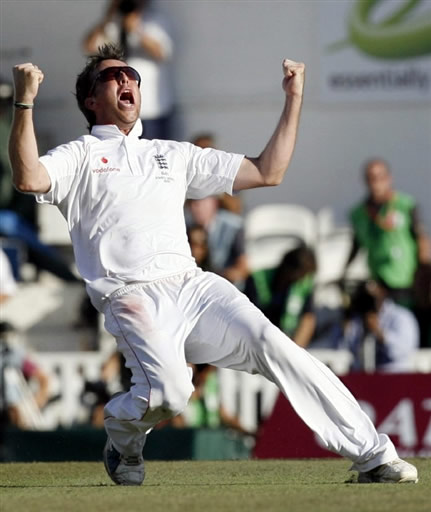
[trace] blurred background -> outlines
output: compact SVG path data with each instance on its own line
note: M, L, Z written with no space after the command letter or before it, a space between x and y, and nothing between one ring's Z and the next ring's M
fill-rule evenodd
M367 196L363 165L372 158L384 159L390 170L394 187L415 199L421 235L431 234L431 0L421 0L406 11L404 0L380 0L368 11L360 1L254 0L153 0L150 4L162 26L147 33L158 41L160 51L146 57L164 68L161 87L169 87L170 137L257 157L271 135L283 105L281 64L284 57L307 63L307 81L298 143L288 174L280 187L243 192L234 206L219 198L218 208L240 217L237 230L235 271L247 271L230 279L256 299L256 272L278 267L284 255L302 245L312 250L315 262L303 272L313 277L313 304L296 311L298 318L313 313L313 331L303 344L348 381L378 426L393 435L401 454L431 455L431 344L429 340L429 271L431 259L427 246L420 261L420 303L403 304L414 314L422 334L401 357L409 363L382 377L377 364L378 341L367 323L359 347L353 348L333 330L343 330L355 300L364 301L377 299L367 286L367 300L354 294L371 278L366 251L360 251L346 268L355 234L349 218L350 209ZM75 102L74 87L89 47L101 34L108 39L118 37L118 18L106 19L110 2L102 0L0 0L0 92L2 124L2 248L8 259L2 261L1 407L2 417L0 460L99 460L104 442L100 411L111 394L124 386L121 361L115 352L115 345L85 297L84 288L75 270L66 225L56 209L34 204L33 198L18 198L10 188L5 150L11 113L12 65L28 61L38 65L45 75L34 111L40 153L86 133L86 123ZM285 454L280 448L284 441L273 437L276 451L265 451L265 421L271 421L277 404L277 418L292 419L275 388L256 377L221 371L214 385L212 371L202 368L195 369L197 400L206 419L192 420L190 416L153 432L146 458L238 458L252 456L317 456L319 445L312 437ZM211 253L211 239L197 240ZM226 261L217 271L229 277ZM26 222L17 224L10 211ZM218 420L209 421L211 408ZM10 266L12 285L5 275ZM8 398L8 385L15 398Z

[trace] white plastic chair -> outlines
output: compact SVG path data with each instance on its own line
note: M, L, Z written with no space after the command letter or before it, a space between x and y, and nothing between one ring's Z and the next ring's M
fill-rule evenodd
M351 249L352 243L352 231L348 228L338 228L326 236L319 239L315 247L317 263L316 284L321 286L329 284L339 280L343 277L345 265ZM346 276L348 279L361 281L367 279L369 275L365 252L360 251L347 269Z
M327 236L331 234L335 229L334 210L330 207L324 207L317 211L316 215L317 229L317 235L319 239Z
M259 206L250 211L245 218L245 246L250 268L254 270L276 266L280 261L285 252L303 243L311 246L315 246L317 229L315 216L313 212L304 206L292 204L269 204Z

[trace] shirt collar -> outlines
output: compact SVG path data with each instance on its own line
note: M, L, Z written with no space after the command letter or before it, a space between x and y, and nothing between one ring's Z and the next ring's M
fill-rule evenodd
M135 139L139 139L142 133L142 123L139 118L132 129L127 136L122 132L119 129L117 125L94 125L91 130L91 135L92 135L102 140L113 138L124 137Z

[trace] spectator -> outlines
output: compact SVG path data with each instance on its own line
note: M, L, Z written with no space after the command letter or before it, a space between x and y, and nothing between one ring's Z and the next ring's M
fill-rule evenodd
M365 180L369 196L351 211L351 218L354 234L353 244L346 266L353 260L360 248L365 249L368 254L368 264L372 279L382 279L387 285L391 297L402 305L412 306L412 289L413 281L418 262L418 241L425 236L418 219L416 202L413 198L403 193L394 190L392 177L388 164L381 159L373 159L366 163L364 170Z
M187 232L188 239L191 249L191 253L195 260L197 265L204 270L211 271L212 267L210 257L208 242L208 235L204 227L197 225L193 225L188 227Z
M105 44L120 44L120 24L117 18L120 16L119 5L123 0L109 0L108 5L104 13L101 21L94 25L84 37L82 44L85 53L93 53L97 51L99 47L103 46Z
M149 139L170 139L172 135L172 128L174 112L174 93L171 66L174 49L174 43L170 23L152 0L111 0L102 21L93 28L84 40L84 48L86 52L93 53L105 42L121 43L129 64L138 71L145 85L141 91L141 106L140 117L143 123L143 137Z
M346 346L351 349L355 356L354 369L363 369L362 346L366 335L371 335L375 342L375 365L376 371L393 373L400 372L408 372L413 370L411 357L419 346L419 334L417 322L413 314L406 308L397 304L390 298L389 290L383 280L364 283L355 291L350 309L349 317L344 329Z
M314 252L305 246L301 246L286 253L277 268L254 271L246 281L245 292L252 302L256 304L270 320L298 344L303 347L308 346L312 338L316 324L316 316L313 310L313 277L316 270L316 264Z
M239 287L242 287L249 273L248 268L244 245L244 236L243 219L238 215L223 209L219 209L219 199L213 195L202 199L188 200L186 204L186 219L188 216L188 225L199 224L208 232L208 242L210 258L214 272L218 273Z

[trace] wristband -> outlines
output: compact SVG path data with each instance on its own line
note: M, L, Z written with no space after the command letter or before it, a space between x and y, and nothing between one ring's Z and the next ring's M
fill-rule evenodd
M16 108L25 110L26 109L33 109L34 105L35 104L30 104L18 102L15 101L14 103L14 107Z

